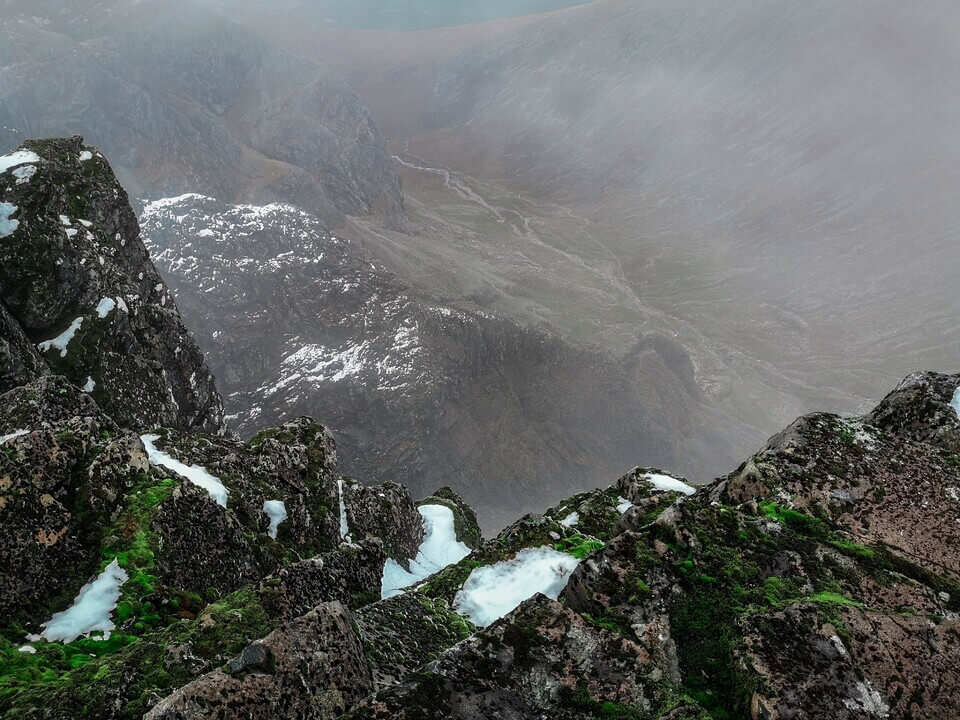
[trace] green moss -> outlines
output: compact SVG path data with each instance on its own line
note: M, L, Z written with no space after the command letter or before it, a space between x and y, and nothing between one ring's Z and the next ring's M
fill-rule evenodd
M594 538L579 534L577 534L561 540L554 545L554 549L560 552L563 552L581 560L585 558L589 555L604 547L604 543Z
M602 718L606 720L628 720L646 718L648 715L636 707L604 700L595 700L590 694L585 681L580 681L575 689L564 687L560 689L560 699L563 707L583 713L584 717Z
M849 598L839 593L823 591L815 594L808 597L807 600L811 602L824 605L851 606L859 608L865 608L864 604Z
M609 615L595 616L584 612L583 617L596 626L619 633L623 630L621 623L616 619Z
M102 707L114 695L124 698L117 716L125 718L136 718L144 715L152 698L163 695L193 679L189 667L182 663L171 663L168 654L170 648L189 644L192 654L214 667L237 655L249 642L267 635L280 621L268 615L254 590L247 588L207 607L197 620L177 620L165 627L147 631L137 639L120 633L109 651L91 658L80 666L71 666L68 660L55 664L46 659L41 665L43 672L13 687L8 684L6 694L0 693L0 714L9 720L39 717L46 712L58 717L93 717L96 708ZM55 645L44 645L34 658L54 652ZM95 641L77 641L88 643L82 648L95 647Z

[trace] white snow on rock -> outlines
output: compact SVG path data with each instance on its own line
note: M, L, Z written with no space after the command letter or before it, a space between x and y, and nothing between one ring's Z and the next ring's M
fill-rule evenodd
M16 180L17 185L28 183L32 177L36 174L37 168L35 165L26 165L14 169L12 173Z
M24 429L20 429L8 434L0 435L0 444L3 444L8 441L15 438L29 433L31 431Z
M92 377L88 376L87 380L82 389L85 393L91 393L95 388L96 384Z
M66 227L70 227L72 223L71 222L68 216L64 215L60 214L62 215L59 215L59 219L62 225Z
M99 318L104 318L116 308L116 302L113 298L103 297L99 302L96 308L96 311Z
M580 517L578 512L572 512L560 521L560 525L567 527L573 527L579 523Z
M405 570L401 565L391 558L387 558L384 568L381 587L381 598L387 598L401 594L405 589L423 580L442 569L461 560L470 553L470 549L456 538L453 511L444 505L423 505L418 508L424 522L425 537L419 548L416 558L410 561L410 571Z
M454 599L454 608L471 619L477 626L484 627L507 614L536 593L541 593L555 600L565 587L570 576L580 561L572 556L545 546L538 548L522 549L513 559L474 569Z
M339 502L340 524L340 535L341 539L349 542L349 529L343 490L343 483L342 478L338 478L338 494Z
M40 636L51 642L58 641L65 643L71 642L81 635L88 636L93 632L100 631L106 640L115 626L111 618L113 612L120 597L120 587L129 577L115 558L98 577L82 588L71 606L67 610L54 614L52 618L42 625L44 629Z
M79 159L81 162L91 160L93 157L92 152L85 150L79 154Z
M37 649L30 645L24 645L19 647L17 651L30 654L35 654Z
M693 494L697 489L682 481L670 476L661 474L645 474L644 479L651 483L657 489L666 492L679 492L686 495Z
M955 391L951 401L950 405L954 410L960 420L960 386L958 386Z
M279 525L287 518L287 512L285 507L285 503L281 500L266 500L263 505L262 511L270 518L270 524L268 530L268 534L271 538L276 539Z
M11 217L17 210L17 206L6 202L0 202L0 238L9 237L19 226L19 221Z
M21 165L31 163L37 163L41 160L36 153L29 151L18 151L7 155L0 156L0 173L4 173L11 168Z
M156 448L155 443L159 435L141 435L141 439L147 451L149 460L152 464L162 466L184 477L194 484L207 491L216 502L223 507L227 507L228 490L219 479L213 476L203 467L196 465L187 465L168 454Z
M621 514L625 513L634 504L621 496L617 498L618 502L617 509Z
M81 326L83 321L83 317L77 317L65 331L56 337L50 340L44 341L38 344L38 348L43 352L47 352L51 349L56 349L60 351L61 357L65 357L67 353L67 347Z

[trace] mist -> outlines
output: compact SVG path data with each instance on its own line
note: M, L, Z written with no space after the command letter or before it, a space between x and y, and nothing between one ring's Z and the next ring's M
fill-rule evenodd
M960 10L952 3L640 0L489 2L320 2L65 0L58 2L9 2L0 22L0 144L9 149L28 137L80 134L103 150L138 203L194 192L227 203L283 203L302 210L361 249L409 302L494 318L492 325L461 336L443 326L426 345L435 373L403 401L446 408L443 424L388 398L373 385L319 386L280 397L269 412L257 373L275 372L301 346L376 341L370 320L348 320L339 299L310 314L286 306L275 283L261 291L283 331L256 347L214 340L218 325L240 314L227 298L192 297L204 278L176 275L183 262L161 267L213 367L241 433L249 434L290 408L338 421L347 468L382 479L395 470L423 491L449 481L500 523L500 490L530 509L573 488L591 487L636 464L664 464L700 483L726 471L794 417L812 409L859 412L914 369L956 370L959 344L960 106L956 68L960 59ZM624 401L577 408L564 400L595 381L597 395ZM503 416L539 430L521 440L493 429ZM166 225L156 229L156 253L188 241ZM374 462L359 459L377 443L395 448ZM608 438L600 453L584 449L584 438ZM484 371L454 379L482 356ZM358 425L375 415L375 431Z

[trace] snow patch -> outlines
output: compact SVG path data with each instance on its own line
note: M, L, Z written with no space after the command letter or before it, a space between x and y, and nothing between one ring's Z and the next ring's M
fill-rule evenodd
M634 504L621 496L617 498L618 504L617 509L621 514L625 513Z
M19 225L19 221L11 217L17 210L17 206L6 202L0 202L0 238L8 237L16 231Z
M340 522L340 536L342 540L349 542L349 529L343 490L343 479L338 477L338 491Z
M113 298L103 297L99 302L96 308L96 311L99 318L104 318L116 308L116 302Z
M115 558L97 578L84 586L76 597L71 607L64 611L54 614L50 620L42 624L43 630L40 636L51 642L58 641L68 644L81 635L88 636L97 630L104 634L104 639L108 639L115 626L111 618L112 613L120 597L120 587L129 577Z
M29 433L31 431L24 429L20 429L8 434L0 435L0 444L3 444L8 441L15 438Z
M88 376L87 380L82 389L85 393L91 393L95 389L96 383L92 378L93 377Z
M645 474L644 479L651 483L657 489L666 492L679 492L686 495L691 495L697 490L688 484L673 477L661 474Z
M93 158L92 152L85 150L79 154L79 160L82 162L90 160Z
M381 598L387 598L401 594L403 590L423 580L447 566L458 562L470 553L470 549L457 539L454 524L454 516L451 509L442 505L423 505L418 508L424 522L425 535L415 558L409 562L410 572L392 558L387 558L384 568L381 586Z
M11 168L28 163L36 163L40 162L40 158L36 153L29 151L18 151L7 155L0 156L0 173L4 173Z
M270 524L268 530L268 534L271 538L276 539L279 525L287 518L287 513L284 502L280 500L266 500L263 505L262 511L270 518Z
M960 420L960 386L958 386L955 391L951 401L950 405L954 410ZM0 234L2 234L1 230Z
M19 647L17 651L30 654L35 654L37 649L30 645L24 645Z
M561 526L570 527L576 526L579 523L580 517L578 512L572 512L560 521Z
M194 484L207 491L216 502L223 507L227 507L228 490L219 479L213 476L203 467L196 465L189 466L174 458L167 453L156 448L155 443L160 435L141 435L141 439L147 451L149 460L152 464L162 466L184 477Z
M12 173L16 180L17 185L28 183L32 177L36 174L37 167L33 165L26 165L14 169Z
M474 569L454 599L454 608L471 619L477 626L484 627L509 613L527 599L539 592L555 600L565 587L570 576L579 563L576 558L545 546L538 548L528 548L520 551L513 559Z
M65 331L56 337L50 340L44 341L38 344L38 348L43 352L47 352L51 349L59 349L61 357L65 357L67 353L67 347L81 326L84 317L77 317Z
M869 681L859 681L854 689L855 696L851 698L844 698L843 703L849 710L865 712L865 713L879 717L889 717L890 708L881 695L870 685Z
M64 215L60 214L62 215L59 215L59 219L62 225L66 227L68 227L72 224L68 216Z

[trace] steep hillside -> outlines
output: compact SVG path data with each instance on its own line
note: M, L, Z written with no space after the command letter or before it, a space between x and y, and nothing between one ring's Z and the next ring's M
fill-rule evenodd
M0 63L6 68L0 80L0 145L14 145L26 137L81 133L112 157L122 176L138 194L162 196L195 190L230 199L292 202L321 215L330 225L341 225L344 215L376 215L393 228L402 224L403 202L397 174L378 129L357 96L322 67L287 54L282 43L274 45L220 15L187 0L139 2L84 2L57 12L40 3L17 3L0 18Z
M572 345L549 333L485 313L419 297L357 243L331 234L316 218L288 206L234 206L201 196L187 196L149 203L140 217L151 253L175 293L224 390L230 422L246 436L294 414L319 415L336 428L342 469L365 481L397 480L420 494L449 483L480 510L485 523L502 526L519 510L533 510L647 458L660 464L700 469L683 454L702 401L684 352L666 337L644 337L633 356L622 361L597 348Z
M380 122L401 165L408 208L419 233L413 238L381 233L368 242L413 284L464 298L481 298L488 310L549 323L568 337L587 339L628 353L638 326L675 336L693 358L701 388L722 418L701 427L741 454L798 414L823 406L860 413L883 391L916 367L938 367L951 358L960 332L960 301L951 269L958 265L958 110L954 67L960 59L955 5L938 0L863 3L666 0L601 0L539 16L418 32L328 31L295 15L277 13L258 27L272 37L294 37L298 53L341 69Z
M223 404L203 356L184 326L174 300L150 260L140 237L138 222L105 157L76 137L64 140L32 141L0 159L0 324L4 330L0 348L0 392L50 373L64 376L91 396L119 422L128 426L149 427L162 425L182 430L223 431Z

